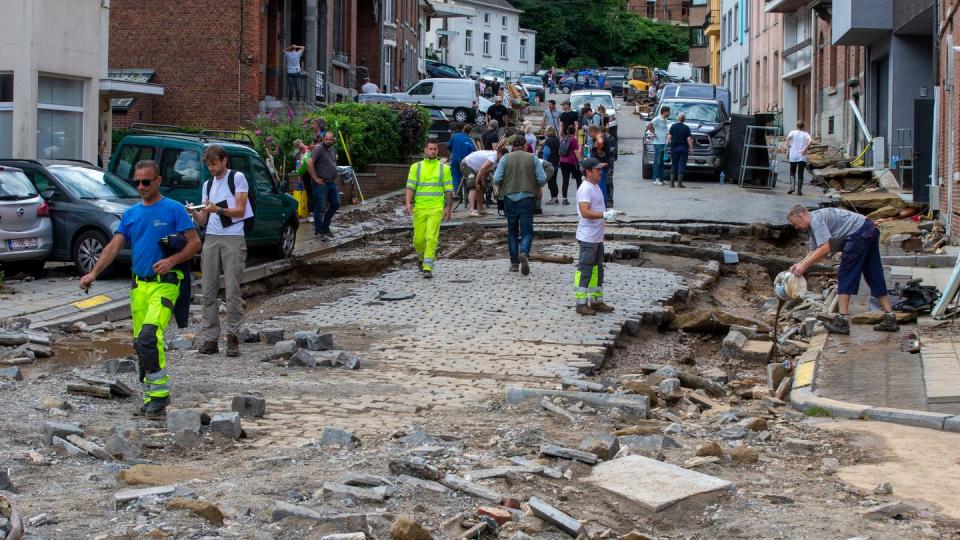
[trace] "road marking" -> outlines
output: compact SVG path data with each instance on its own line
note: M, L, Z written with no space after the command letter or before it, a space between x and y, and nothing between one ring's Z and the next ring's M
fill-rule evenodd
M811 385L813 381L813 377L815 370L816 362L814 361L799 364L795 369L793 387L797 388Z
M106 295L98 295L70 304L81 310L89 309L112 301L112 298Z

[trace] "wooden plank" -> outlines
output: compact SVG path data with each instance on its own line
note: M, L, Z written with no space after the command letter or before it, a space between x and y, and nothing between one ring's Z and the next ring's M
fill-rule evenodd
M110 389L107 387L97 386L82 384L67 384L67 391L74 394L87 395L94 397L105 399L111 399L113 396Z

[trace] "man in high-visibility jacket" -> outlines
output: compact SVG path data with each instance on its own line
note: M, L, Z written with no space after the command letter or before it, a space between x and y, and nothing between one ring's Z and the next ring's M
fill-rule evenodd
M441 220L445 221L450 219L452 211L453 182L450 167L437 160L438 146L437 141L428 141L424 149L425 159L412 165L409 170L405 193L405 209L408 215L413 215L413 243L419 258L424 278L431 278L439 236Z
M163 414L169 401L170 387L164 348L164 331L174 311L184 273L178 266L190 260L200 250L201 240L184 206L160 194L161 175L159 166L154 160L139 161L134 168L134 182L142 201L126 210L111 242L105 247L91 272L80 278L80 289L88 289L102 272L111 264L127 242L131 243L133 276L130 302L135 348L139 361L139 377L143 391L143 404L138 412L151 415ZM183 235L187 245L175 253L164 253L163 240L178 233Z

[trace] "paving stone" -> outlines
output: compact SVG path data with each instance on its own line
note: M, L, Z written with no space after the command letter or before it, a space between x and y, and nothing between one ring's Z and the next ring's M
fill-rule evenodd
M916 513L913 507L901 501L892 501L890 502L876 505L866 509L861 514L864 518L875 520L882 520L892 518L899 516L909 516Z
M138 372L138 368L136 360L125 358L115 358L109 360L104 363L104 370L109 374L134 373Z
M261 417L264 415L266 402L264 398L248 395L237 396L232 399L231 410L239 413L241 417Z
M388 467L391 473L395 475L405 475L426 480L437 481L442 479L444 475L440 470L434 467L421 458L415 458L411 459L392 459L389 463Z
M334 348L333 341L333 335L328 333L321 334L317 332L303 331L298 331L294 333L294 339L298 347L314 351L322 351L329 350Z
M174 495L175 490L175 486L169 485L145 488L124 490L116 493L114 496L115 510L119 510L125 506L128 502L133 501L145 496L153 496L162 497Z
M351 472L340 483L351 486L372 487L392 484L392 481L386 477L371 474Z
M342 531L368 530L368 522L365 514L325 514L309 508L279 501L274 504L271 513L271 521L276 522L289 517L317 522Z
M44 443L48 446L52 444L52 440L54 436L65 439L70 435L77 435L82 436L84 431L79 424L49 421L45 424L44 437Z
M356 446L360 444L360 439L351 433L342 429L331 427L324 427L321 437L317 444L324 446L329 445L352 446Z
M667 400L673 400L681 398L684 395L680 379L676 378L668 378L660 381L657 388L661 397Z
M664 380L674 378L678 378L680 373L679 369L673 366L664 366L659 368L651 374L647 376L647 383L653 386L657 386Z
M623 453L629 450L629 454L634 455L638 454L656 459L662 459L664 455L664 449L670 447L680 447L681 445L672 438L661 435L625 435L617 438Z
M452 489L463 492L471 496L491 501L499 504L503 498L502 494L489 489L485 487L468 481L455 475L447 474L439 481L444 485Z
M397 301L406 300L414 298L416 294L411 292L395 291L381 291L379 295L378 294L378 299L384 301Z
M777 388L788 372L781 362L776 362L767 364L767 385L771 388Z
M565 459L570 459L580 461L589 464L593 464L597 462L598 456L590 452L586 452L545 443L540 445L539 452L542 455L557 457Z
M286 367L300 367L315 368L318 364L317 359L313 353L305 349L299 349L294 353L292 354L286 362Z
M784 439L784 446L785 448L795 452L810 453L816 451L817 445L813 442L796 438L788 437Z
M271 355L271 359L290 359L292 355L298 351L298 347L296 341L292 340L283 340L275 343L272 350Z
M182 431L189 431L195 433L200 433L202 422L201 412L196 410L172 410L167 412L166 419L166 428L168 432L174 433L178 433Z
M324 494L329 494L352 497L359 500L375 502L383 502L385 499L384 493L373 489L348 485L334 482L324 482L322 490Z
M105 441L104 448L108 454L116 458L128 461L137 459L140 455L142 447L141 436L140 432L134 429L125 429L118 426Z
M749 435L748 429L740 425L731 425L733 426L728 426L718 431L717 435L726 440L737 440L745 438Z
M438 493L446 493L450 491L450 489L440 483L410 476L401 473L398 477L398 481L404 484L429 490Z
M598 457L605 460L613 459L620 449L619 439L615 435L607 434L586 434L582 439L580 445L580 450L594 454Z
M526 399L545 397L558 397L581 401L593 407L604 408L619 408L629 413L645 418L648 410L649 401L646 396L626 394L603 394L591 392L579 392L524 388L513 386L507 386L507 403L519 403Z
M284 334L283 328L271 327L269 328L262 328L259 333L260 341L270 345L274 345L283 340Z
M261 336L259 332L251 332L249 328L245 327L241 327L237 334L238 340L242 343L259 343L261 340Z
M182 337L177 338L172 340L167 344L167 349L173 351L187 350L191 349L193 345L193 340Z
M210 423L210 431L213 433L219 433L235 440L240 438L242 435L240 416L238 412L227 412L218 414L213 416Z
M586 528L582 523L565 513L550 505L537 497L531 497L528 502L530 509L535 516L543 520L567 534L575 538L586 533Z
M86 454L86 451L67 441L57 436L52 437L52 446L58 446L64 448L70 456L75 456L82 455Z
M688 499L695 498L703 504L714 501L718 496L733 492L735 488L733 484L725 480L645 457L633 455L620 458L594 466L590 475L580 480L584 482L617 494L637 503L648 511L659 512Z
M943 429L947 431L960 432L960 416L951 416L945 420Z
M12 366L10 367L0 368L0 379L16 380L17 381L23 380L21 369L17 366Z

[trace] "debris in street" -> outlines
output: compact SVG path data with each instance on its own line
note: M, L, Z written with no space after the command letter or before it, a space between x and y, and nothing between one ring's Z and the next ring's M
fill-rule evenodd
M49 421L45 424L44 433L44 443L49 446L53 444L53 437L65 438L71 435L83 436L85 430L78 424Z
M103 448L93 442L89 441L78 435L67 435L67 441L91 455L100 459L109 461L115 458Z
M334 482L325 482L322 488L323 494L331 494L341 496L348 496L360 500L376 502L382 502L386 499L384 492L379 490L342 484Z
M142 497L154 496L159 497L164 497L172 495L175 490L175 486L171 485L164 485L147 488L121 490L114 495L114 500L115 510L119 510L125 506L129 502L138 500Z
M214 504L209 502L181 497L174 497L167 502L166 508L169 510L178 510L176 509L188 510L201 517L213 524L219 526L223 525L225 517L221 509Z
M452 489L463 492L471 496L491 501L499 504L503 498L501 494L451 474L447 474L439 481L444 485Z
M405 515L399 515L390 528L390 534L394 540L433 540L432 535L412 518Z
M351 433L342 429L330 427L329 426L324 428L318 444L322 446L328 445L351 446L358 446L361 440Z
M213 416L210 423L210 429L211 433L218 433L235 440L241 438L243 433L241 427L240 415L236 412L224 412Z
M0 368L0 379L5 379L19 381L23 380L23 376L20 368L16 366Z
M545 443L540 445L539 451L541 455L557 457L567 459L577 460L589 464L593 464L597 462L598 458L596 454Z
M167 412L166 419L166 430L172 433L178 433L182 431L189 431L195 433L199 433L202 426L202 416L200 411L192 410L172 410Z
M545 521L565 533L574 538L578 537L586 532L584 525L574 518L550 505L538 497L531 497L528 502L529 507L533 515Z
M231 403L231 410L239 413L241 417L253 417L258 418L263 416L265 412L266 402L264 398L250 395L235 396Z

